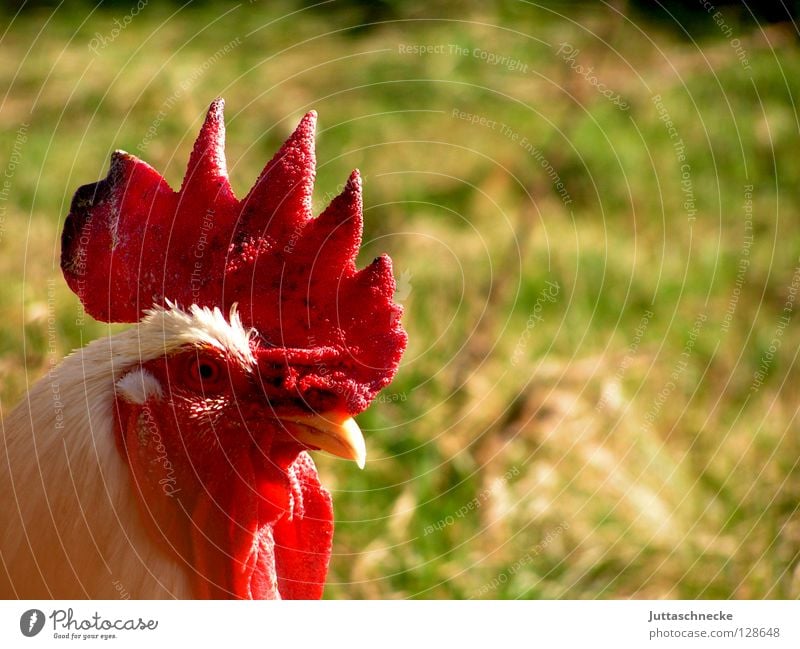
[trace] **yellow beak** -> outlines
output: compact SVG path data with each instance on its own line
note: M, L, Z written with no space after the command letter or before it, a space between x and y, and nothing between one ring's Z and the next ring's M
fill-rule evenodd
M354 419L345 413L328 412L320 414L281 417L280 420L296 440L309 447L323 450L333 455L355 461L359 468L363 469L366 458L366 449L363 434Z

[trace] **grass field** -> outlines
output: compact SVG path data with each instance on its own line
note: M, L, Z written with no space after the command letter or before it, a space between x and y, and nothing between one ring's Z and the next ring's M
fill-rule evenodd
M177 187L206 107L217 95L226 98L230 176L240 196L307 109L319 111L317 212L357 166L365 177L365 235L362 264L386 250L394 261L410 344L397 379L360 418L370 458L364 471L332 458L316 457L324 480L334 494L337 524L328 598L749 598L800 597L800 428L797 422L800 259L799 48L789 27L746 25L732 9L702 17L691 38L673 23L598 5L505 3L494 11L474 1L456 15L437 3L385 4L379 16L353 5L304 9L292 3L245 3L184 8L119 3L104 9L43 9L2 16L0 134L4 177L0 181L0 403L6 412L53 360L107 332L109 326L89 320L76 324L80 310L58 270L59 235L74 189L105 176L110 153L119 147L146 159ZM48 336L49 315L54 314L56 337Z

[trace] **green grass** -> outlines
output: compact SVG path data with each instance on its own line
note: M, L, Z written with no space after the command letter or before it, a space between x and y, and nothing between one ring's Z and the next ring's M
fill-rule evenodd
M752 67L745 71L726 39L713 32L697 45L660 26L584 7L565 15L515 2L493 14L477 2L450 19L438 5L395 5L388 21L363 28L358 10L302 10L288 3L244 3L182 10L147 6L115 40L94 54L87 45L130 11L127 5L92 13L32 11L13 21L4 16L0 147L10 159L21 123L30 124L12 177L0 239L0 364L4 412L48 366L47 299L56 304L58 356L108 331L102 323L75 324L79 304L60 278L57 241L74 188L104 176L110 152L119 147L140 155L177 187L206 106L216 95L227 98L228 158L234 187L241 195L304 112L314 107L320 114L316 208L359 166L365 178L365 241L362 263L387 250L411 287L403 301L410 344L397 379L359 420L368 435L369 463L364 471L327 457L316 460L334 495L337 528L329 598L550 597L800 597L800 494L796 312L759 390L752 383L777 328L800 252L800 163L796 155L800 53L783 28L750 31L732 19ZM676 150L651 98L659 94L685 146L696 215L688 221ZM563 41L581 50L575 59L631 105L621 112L555 53ZM730 325L725 326L745 239L744 190L754 185L751 252ZM519 143L524 136L553 167L572 201L565 204L542 164ZM475 48L521 61L527 72L491 64L472 54ZM547 281L560 285L556 301L541 303L535 326L527 324ZM443 54L401 54L400 44L444 45ZM454 109L498 123L494 128L454 117ZM634 350L631 343L646 311L653 312ZM706 318L682 358L698 315ZM156 135L139 148L157 119ZM230 52L206 62L228 44Z

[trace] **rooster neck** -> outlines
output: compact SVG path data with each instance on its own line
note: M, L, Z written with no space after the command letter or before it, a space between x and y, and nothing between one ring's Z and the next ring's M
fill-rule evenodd
M9 469L0 475L0 499L7 505L0 509L0 550L7 570L0 570L0 596L5 598L48 599L188 598L192 596L191 585L184 572L153 542L140 523L130 475L115 443L113 428L114 380L121 368L120 357L114 355L112 338L98 340L67 357L37 382L19 404L2 421L4 444L0 445L0 462Z

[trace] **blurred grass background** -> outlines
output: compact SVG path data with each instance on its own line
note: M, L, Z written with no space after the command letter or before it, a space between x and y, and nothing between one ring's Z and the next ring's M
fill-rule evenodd
M798 325L792 286L800 265L799 50L793 24L721 1L713 11L672 2L672 12L642 3L462 3L336 2L317 5L285 2L170 4L113 3L54 7L41 3L2 15L0 151L5 172L0 182L0 402L6 413L51 360L109 331L101 322L76 323L80 310L57 270L60 231L75 187L104 177L110 152L119 147L143 157L177 187L208 102L226 97L230 177L240 196L307 109L319 111L317 212L357 166L364 174L366 232L362 263L386 250L394 260L410 343L398 378L361 417L370 457L364 472L331 458L315 458L334 496L337 524L328 598L800 597L800 439L798 435ZM47 340L48 303L56 306L58 339ZM677 159L676 141L684 144L685 161Z

